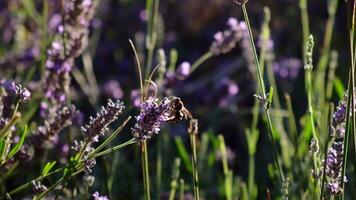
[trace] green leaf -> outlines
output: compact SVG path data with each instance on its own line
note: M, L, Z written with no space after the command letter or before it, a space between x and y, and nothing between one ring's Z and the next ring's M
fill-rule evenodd
M175 141L178 152L186 168L189 172L192 172L192 168L190 160L189 154L187 150L184 145L181 137L177 136L176 138L175 136Z
M56 163L56 161L54 161L50 162L46 163L46 164L43 169L41 174L43 175L41 176L46 176L54 166Z
M10 152L8 155L7 159L8 159L14 156L21 148L24 142L28 132L28 128L29 127L25 126L22 131L20 136L20 140L19 141Z

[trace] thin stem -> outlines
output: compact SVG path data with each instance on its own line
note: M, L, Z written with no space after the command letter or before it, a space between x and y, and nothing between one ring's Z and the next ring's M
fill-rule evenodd
M180 164L181 162L179 158L176 158L174 162L174 164L172 174L171 187L169 196L169 200L174 200L175 198L176 191L178 187L178 179L180 175Z
M100 151L102 149L114 139L123 129L132 117L130 115L122 124L122 125L115 130L107 139L103 142L92 152L91 153L90 155L93 155ZM129 140L131 141L134 139Z
M58 169L57 169L45 175L46 176L41 176L26 183L20 186L13 190L8 193L10 195L12 195L21 191L22 191L28 187L31 186L33 181L40 181L45 178L54 174L56 174L60 172L66 168L60 168Z
M194 194L194 198L195 200L199 200L199 187L198 170L196 165L197 163L197 158L196 141L196 135L194 134L190 134L190 140L192 151L192 172L193 176Z
M232 171L230 170L229 169L227 156L226 147L224 139L225 138L221 135L218 136L218 137L220 144L221 159L223 167L223 171L225 178L224 184L225 194L227 200L231 200L232 198L232 194L231 192L232 188L231 183L232 175Z
M347 113L346 120L346 130L343 149L344 151L343 159L342 176L342 189L343 187L342 199L346 198L345 197L345 181L343 181L344 178L346 174L348 149L349 138L350 134L353 134L354 138L354 150L356 150L356 140L354 132L355 128L355 106L354 102L355 88L355 69L355 63L356 61L354 53L356 53L355 50L355 30L356 8L356 1L354 1L353 6L351 27L350 34L350 41L351 63L351 69L349 72L348 91L347 110L346 108ZM354 167L355 165L356 160L354 158ZM350 116L352 110L351 121L350 120ZM354 153L356 157L356 152L354 152ZM352 133L349 132L352 131Z
M306 72L307 80L306 86L308 97L308 109L310 122L311 124L313 137L316 137L316 131L314 119L314 112L312 104L312 87L311 74L311 70L307 70Z
M245 4L243 4L242 7L243 12L246 23L248 28L249 34L249 39L251 47L252 47L254 56L256 69L260 88L262 97L263 99L267 99L267 95L265 91L265 87L259 63L255 46L253 39L252 31L251 28L246 8ZM270 135L270 138L272 146L275 162L275 164L278 169L281 181L284 182L284 176L280 162L277 154L277 150L274 139L274 131L271 118L270 112L266 105L264 106Z
M300 5L301 13L302 28L303 32L303 58L305 64L306 62L305 55L306 45L308 38L310 34L309 25L309 21L307 7L307 0L300 0L299 5Z
M145 72L145 78L147 78L152 67L152 64L154 52L155 50L157 37L156 28L155 29L157 22L158 18L159 4L159 0L151 0L147 2L150 4L148 8L149 14L150 19L147 28L147 32L148 36L146 38L146 47L148 51L146 67Z
M140 90L142 94L141 97L141 102L143 102L143 81L141 67L139 58L135 47L132 41L132 40L129 39L129 42L134 52L137 65L138 74L139 74Z
M184 179L180 179L179 188L180 186L179 196L179 200L183 200L184 198L184 186L185 184Z
M191 73L195 71L198 67L214 55L209 51L204 54L193 63L191 67Z
M137 143L135 139L133 138L128 141L125 141L127 142L121 144L105 150L95 154L91 155L90 158L95 158L103 156L108 154L125 147L130 145L133 144Z
M142 167L143 172L144 190L144 194L145 200L150 200L150 191L149 174L148 157L147 150L148 152L147 146L147 142L145 139L141 144L141 149Z

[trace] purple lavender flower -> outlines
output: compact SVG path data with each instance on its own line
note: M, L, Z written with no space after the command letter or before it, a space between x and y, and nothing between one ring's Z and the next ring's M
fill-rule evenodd
M84 136L86 141L88 141L92 143L98 142L99 136L104 135L104 133L108 130L107 126L117 119L118 115L122 113L122 110L126 107L124 107L123 103L118 100L114 102L110 99L109 99L106 107L102 107L99 113L98 112L95 118L91 117L90 118L90 123L86 125L81 127L81 130Z
M141 110L139 115L136 118L137 121L135 125L132 129L132 133L134 137L135 137L137 141L142 141L148 139L149 139L160 131L160 128L161 122L165 121L167 112L169 108L169 101L167 98L163 99L160 103L156 98L149 97L148 99L143 102L140 106Z
M96 191L94 194L91 195L94 197L94 200L110 200L106 197L108 196L100 196L99 192Z
M214 36L214 40L212 44L211 43L210 51L215 55L224 54L230 52L235 46L237 42L241 40L241 35L240 26L236 18L229 18L228 23L229 29L228 29L223 32L217 32Z

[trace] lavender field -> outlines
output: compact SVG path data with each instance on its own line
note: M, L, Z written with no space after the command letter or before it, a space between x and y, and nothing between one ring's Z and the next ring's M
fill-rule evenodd
M0 0L0 200L80 200L84 199L97 200L184 200L323 199L342 200L356 198L356 0L265 0L72 0Z

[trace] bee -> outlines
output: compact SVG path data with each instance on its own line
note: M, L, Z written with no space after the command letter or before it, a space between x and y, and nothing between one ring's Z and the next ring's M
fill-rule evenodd
M168 114L166 121L170 123L174 124L184 119L192 118L192 114L190 112L184 105L180 98L176 97L174 97L170 100L170 104Z

